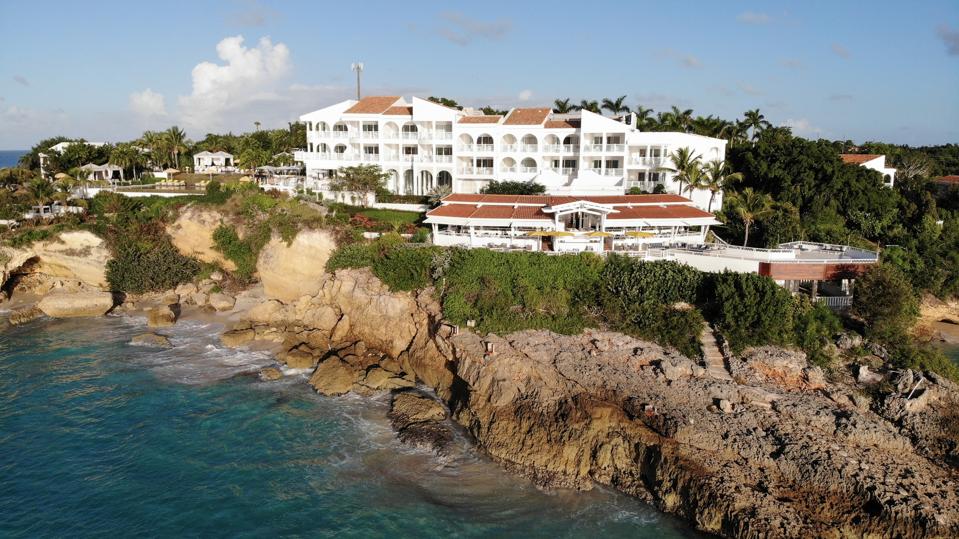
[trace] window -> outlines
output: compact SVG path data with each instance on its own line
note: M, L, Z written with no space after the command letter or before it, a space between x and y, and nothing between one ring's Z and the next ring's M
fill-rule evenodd
M402 131L405 133L414 133L418 132L416 125L412 124L407 124L402 127Z
M607 144L622 144L622 138L618 135L612 136L614 135L611 135L607 137Z
M565 159L567 160L563 160L563 165L562 163L563 168L576 168L577 166L577 161L574 159Z
M593 139L593 144L598 145L602 145L603 141L603 137L601 136L594 136Z
M378 124L374 123L364 123L362 127L363 132L366 133L378 133Z
M638 157L643 158L647 157L647 149L645 148L640 148L638 151Z
M346 124L340 123L338 123L333 126L333 131L341 132L345 132L348 130Z
M365 146L364 149L364 154L367 155L379 155L379 147L377 146Z
M551 160L551 167L554 168L559 168L560 166L560 160L556 159L557 160Z
M417 155L418 153L418 147L416 146L404 146L403 149L403 154L406 155Z
M440 146L435 148L437 149L435 151L436 155L452 156L452 147L450 146Z
M480 158L475 160L475 166L478 168L493 168L493 158Z
M598 169L602 168L602 160L593 160L592 163L592 168L594 169Z
M607 160L606 163L606 168L609 169L615 169L620 168L619 164L619 160L611 159L613 160Z
M487 135L480 135L476 140L477 145L493 145L493 139L491 136Z
M662 149L660 148L652 148L651 151L651 157L658 158L662 156Z

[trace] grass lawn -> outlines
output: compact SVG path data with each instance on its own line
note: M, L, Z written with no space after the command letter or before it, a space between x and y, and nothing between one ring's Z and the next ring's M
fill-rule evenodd
M386 222L395 225L415 224L423 217L423 213L405 211L381 209L365 209L356 213L371 219L382 222Z

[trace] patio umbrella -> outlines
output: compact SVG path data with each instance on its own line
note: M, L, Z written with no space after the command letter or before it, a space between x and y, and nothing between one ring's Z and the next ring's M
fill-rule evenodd
M68 174L62 172L55 174L54 178L58 180L70 177Z
M547 235L554 237L562 237L571 236L575 235L571 232L563 231L550 231Z
M649 232L635 231L626 231L625 235L636 238L650 238L655 236L655 234Z
M601 231L593 231L586 234L587 237L610 237L614 235L612 234L607 232Z
M532 231L525 234L526 236L535 237L541 237L548 236L550 232L546 231L538 230L536 231Z
M163 171L163 172L169 174L176 174L180 172L178 169L172 168L168 168Z

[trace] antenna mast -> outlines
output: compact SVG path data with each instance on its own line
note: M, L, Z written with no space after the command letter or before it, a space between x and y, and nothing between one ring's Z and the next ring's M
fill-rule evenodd
M351 70L356 71L356 96L357 100L361 100L361 86L360 84L361 74L364 68L364 63L351 63Z

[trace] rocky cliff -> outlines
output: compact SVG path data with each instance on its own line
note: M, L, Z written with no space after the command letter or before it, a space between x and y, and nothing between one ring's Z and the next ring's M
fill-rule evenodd
M732 537L953 537L959 535L959 495L956 464L958 432L941 428L955 420L956 385L936 377L928 378L918 394L905 381L872 399L860 387L830 383L799 354L776 349L757 349L730 361L728 379L713 378L696 362L653 344L615 333L590 332L570 337L532 330L502 337L458 331L442 322L439 307L429 293L392 293L367 270L341 270L320 280L318 292L287 303L273 300L252 309L243 323L225 337L235 344L259 337L284 343L281 357L293 366L315 368L310 384L329 395L355 391L365 393L406 387L415 382L430 387L490 457L543 486L587 489L597 484L608 485L690 520L701 530Z
M62 232L53 239L37 242L24 248L0 247L0 283L9 292L18 287L23 291L43 295L54 289L75 290L106 290L108 286L106 278L106 263L112 256L103 239L87 231Z

